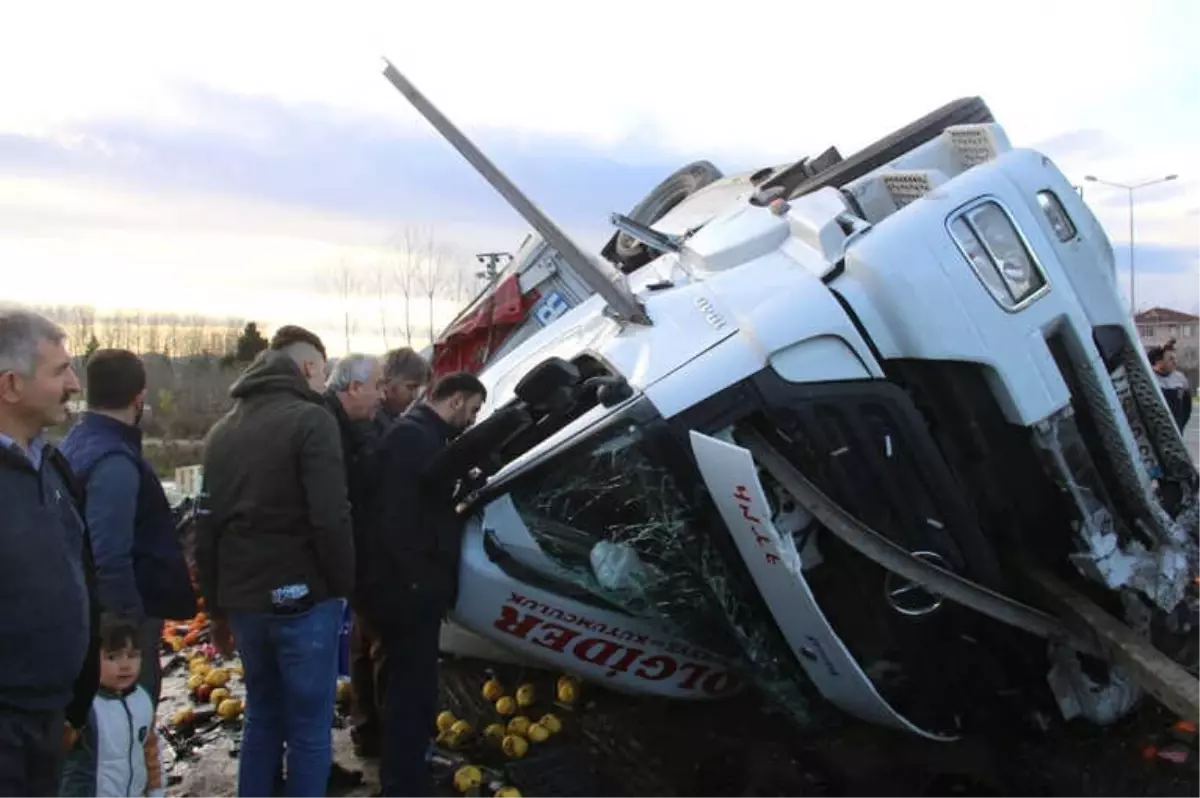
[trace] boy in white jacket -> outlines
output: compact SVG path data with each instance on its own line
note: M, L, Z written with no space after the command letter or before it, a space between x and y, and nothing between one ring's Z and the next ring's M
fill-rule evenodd
M153 701L147 691L136 682L142 666L137 624L109 616L101 621L101 650L100 685L92 705L88 722L66 759L61 787L61 796L110 796L163 798L164 791Z

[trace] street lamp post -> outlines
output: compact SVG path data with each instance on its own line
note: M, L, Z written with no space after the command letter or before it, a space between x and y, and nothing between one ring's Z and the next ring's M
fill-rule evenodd
M1129 233L1130 297L1130 311L1131 317L1136 315L1135 287L1134 224L1134 192L1139 189L1177 179L1176 173L1161 178L1137 184L1130 185L1102 180L1092 175L1085 176L1086 181L1098 183L1112 187L1126 190L1128 195L1129 219Z

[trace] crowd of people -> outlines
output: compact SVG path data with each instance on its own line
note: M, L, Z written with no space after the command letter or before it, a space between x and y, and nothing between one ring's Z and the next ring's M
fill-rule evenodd
M469 373L450 374L432 384L430 364L410 349L340 358L331 370L321 338L299 326L284 326L231 386L232 407L206 438L195 552L198 581L218 651L241 657L248 700L237 776L240 795L323 796L329 787L340 631L347 605L352 612L353 737L360 755L380 759L381 791L388 796L431 794L428 755L437 702L438 637L442 619L455 602L461 527L455 508L472 477L440 456L455 437L473 423L487 395L483 384ZM163 485L143 454L140 427L148 390L145 368L135 352L99 349L86 361L86 410L56 447L46 442L46 429L68 423L68 401L81 390L62 329L36 312L0 310L0 744L0 795L162 795L164 784L154 718L161 693L160 649L163 620L192 617L199 606Z

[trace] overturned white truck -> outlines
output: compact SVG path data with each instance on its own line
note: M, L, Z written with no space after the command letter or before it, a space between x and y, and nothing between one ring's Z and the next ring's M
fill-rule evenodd
M603 251L615 267L581 252L389 63L385 75L533 225L555 257L595 292L548 323L529 328L486 360L479 375L491 392L479 424L453 443L450 460L483 468L488 480L466 503L460 595L444 639L446 649L516 659L570 671L618 690L697 699L726 697L749 686L802 723L829 704L865 720L937 739L952 739L971 721L980 689L999 691L1015 671L1046 676L1063 713L1108 723L1134 707L1145 686L1180 714L1195 715L1195 680L1171 660L1195 663L1198 475L1161 399L1115 285L1113 251L1099 223L1048 157L1012 146L978 98L954 102L844 161L837 153L725 178L704 162L680 170L628 217L613 214L620 232Z

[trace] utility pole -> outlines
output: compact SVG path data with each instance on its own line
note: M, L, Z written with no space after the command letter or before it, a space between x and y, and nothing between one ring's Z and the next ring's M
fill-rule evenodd
M1139 189L1177 179L1177 174L1172 174L1165 177L1137 184L1130 185L1102 180L1092 175L1085 176L1085 180L1125 190L1128 195L1129 221L1129 255L1130 277L1130 312L1132 318L1136 315L1135 280L1135 258L1134 251L1135 247L1134 208L1134 192Z

